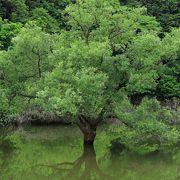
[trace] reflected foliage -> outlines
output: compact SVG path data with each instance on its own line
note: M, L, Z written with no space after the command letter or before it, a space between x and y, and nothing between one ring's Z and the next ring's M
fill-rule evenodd
M5 170L5 169L9 162L10 164L10 159L12 158L14 154L17 149L16 147L16 143L15 139L13 140L9 134L9 130L4 128L0 128L0 173L1 175L1 171Z
M110 142L114 139L104 132L107 127L102 128L103 131L99 130L94 146L94 148L92 147L83 146L80 132L74 127L69 128L63 127L44 127L42 128L19 129L12 134L8 134L8 140L3 146L4 150L2 154L2 148L0 149L0 159L1 179L9 179L13 177L14 180L25 179L29 180L34 179L48 179L67 180L65 179L89 180L98 179L96 180L106 179L117 180L121 179L126 180L132 179L139 180L144 180L144 175L145 173L148 180L170 179L175 180L179 177L179 161L176 160L179 158L178 150L172 159L168 154L168 157L160 155L146 156L140 156L133 154L122 153L121 155L109 149L111 147Z

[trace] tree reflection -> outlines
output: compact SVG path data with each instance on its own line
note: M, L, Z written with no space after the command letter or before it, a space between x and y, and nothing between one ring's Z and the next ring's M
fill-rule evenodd
M63 162L56 165L52 165L47 167L51 167L54 171L55 174L61 175L62 179L66 179L86 180L101 179L106 180L113 179L113 177L106 174L99 168L96 158L96 153L93 145L84 145L83 152L81 156L74 161L72 162Z
M13 143L9 137L8 139L8 135L10 130L5 128L1 128L0 131L0 175L1 173L7 165L9 161L13 155L16 148L15 147L14 141Z

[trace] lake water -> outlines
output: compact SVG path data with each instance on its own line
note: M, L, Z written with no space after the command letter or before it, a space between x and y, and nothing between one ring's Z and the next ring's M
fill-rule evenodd
M20 128L12 132L6 134L1 131L0 136L0 180L69 180L144 180L180 180L180 160L179 156L151 155L145 155L125 154L120 154L117 149L113 150L110 143L111 139L105 129L101 128L98 133L94 146L94 149L89 147L84 148L83 145L81 132L75 127L66 127L62 126L56 127L51 126L49 127L42 127Z

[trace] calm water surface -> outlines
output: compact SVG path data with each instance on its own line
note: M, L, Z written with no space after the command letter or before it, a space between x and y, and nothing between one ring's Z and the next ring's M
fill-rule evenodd
M119 154L117 149L113 151L110 142L112 140L105 130L100 130L96 139L94 148L84 148L82 142L82 135L76 127L34 127L32 128L20 128L12 133L4 133L1 129L0 138L0 180L62 180L120 180L180 180L180 157L178 156L170 157L157 155L145 156L141 155Z

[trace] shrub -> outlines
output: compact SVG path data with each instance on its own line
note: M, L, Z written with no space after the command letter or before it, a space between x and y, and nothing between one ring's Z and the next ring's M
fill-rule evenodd
M173 146L178 143L179 134L178 130L171 126L169 124L172 118L172 115L170 111L164 107L162 107L158 101L154 98L152 99L144 98L142 102L139 106L135 106L131 105L127 97L125 97L122 102L115 105L115 112L121 122L127 125L120 128L116 128L110 129L115 132L120 142L125 145L129 149L142 153L152 152L167 149L165 148Z

